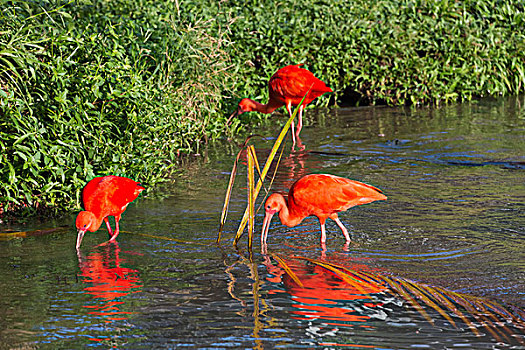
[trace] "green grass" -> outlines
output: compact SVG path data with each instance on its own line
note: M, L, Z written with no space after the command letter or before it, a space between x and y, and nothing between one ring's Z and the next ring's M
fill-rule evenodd
M143 182L148 189L166 176L176 163L180 154L198 152L206 135L217 135L223 113L222 100L232 77L226 68L231 65L226 48L229 44L220 33L209 35L210 23L203 21L188 22L177 16L172 1L156 5L151 1L133 1L110 2L32 2L4 2L2 8L4 28L0 41L1 116L0 121L0 211L20 210L32 213L37 209L62 210L80 206L80 191L86 181L98 175L114 174L127 176Z
M525 4L510 0L412 1L329 1L315 0L268 2L231 0L222 2L150 0L0 1L0 213L33 214L40 209L50 212L79 208L82 185L95 176L109 174L124 175L140 181L150 190L177 167L180 154L198 153L206 141L224 135L224 122L240 97L251 97L263 102L267 97L267 79L279 68L287 64L303 63L335 90L333 102L344 104L432 105L467 100L477 97L516 94L525 91ZM236 133L243 131L243 124L263 117L253 113L234 122L229 132ZM316 104L328 104L330 96L317 99Z
M382 0L333 1L303 0L274 2L263 6L259 1L246 6L244 1L227 1L227 7L239 16L232 26L232 39L237 50L236 61L243 71L248 87L262 89L268 76L284 64L303 62L336 91L338 103L347 103L404 105L435 104L454 102L482 96L516 94L525 90L525 3L507 0L462 1ZM248 92L241 88L240 95Z

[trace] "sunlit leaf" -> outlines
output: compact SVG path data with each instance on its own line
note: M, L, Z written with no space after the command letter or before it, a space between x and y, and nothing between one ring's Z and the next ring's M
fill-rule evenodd
M292 279L294 282L302 288L304 288L304 286L303 284L297 276L290 268L283 259L281 259L278 255L274 254L272 254L272 256L279 264Z

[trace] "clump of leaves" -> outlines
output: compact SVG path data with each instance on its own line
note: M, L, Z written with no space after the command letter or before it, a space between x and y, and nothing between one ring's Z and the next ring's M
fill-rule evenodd
M2 32L0 40L0 212L22 208L30 212L43 206L60 210L78 207L80 190L85 182L96 175L116 174L132 177L151 187L173 169L180 153L199 153L202 143L223 133L225 117L232 111L236 97L249 96L259 100L267 99L267 79L279 68L291 63L302 63L333 88L338 103L437 104L466 100L480 96L517 94L525 90L525 3L508 0L457 1L381 0L348 2L340 0L325 2L315 0L254 2L232 0L210 4L202 0L190 1L121 0L110 2L45 1L34 2L1 2L0 9ZM329 98L316 99L316 104L328 104ZM241 130L239 121L235 121L233 131ZM252 113L250 119L263 117Z
M159 3L149 0L134 1L123 0L115 2L76 3L68 2L3 2L2 9L4 27L0 42L0 212L11 211L34 213L36 209L65 210L79 206L80 192L85 183L95 176L113 174L127 176L140 181L150 188L172 170L180 154L197 152L206 138L219 135L222 100L231 83L230 58L225 49L229 44L227 27L214 29L209 21L190 21L178 15L177 4L169 1Z
M238 95L266 94L265 84L268 77L280 67L293 63L306 63L309 69L333 88L340 103L383 104L397 105L414 104L437 104L468 100L474 97L517 94L525 90L525 3L508 0L459 1L385 0L360 0L350 3L340 0L326 2L314 0L294 1L278 1L261 3L232 0L222 4L222 11L230 10L239 17L232 26L232 40L236 42L234 59L239 68L244 84L237 86ZM328 99L320 98L317 103L326 104Z

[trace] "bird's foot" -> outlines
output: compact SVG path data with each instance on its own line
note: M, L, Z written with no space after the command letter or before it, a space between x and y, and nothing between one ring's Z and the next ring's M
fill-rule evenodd
M95 248L102 247L107 245L111 242L109 241L110 240L106 241L100 244L95 246Z
M300 145L294 145L292 147L292 152L303 152L305 150L306 146L304 144L300 144ZM296 146L297 146L297 150L296 147Z
M360 247L360 244L354 241L351 241L349 240L345 242L343 249L344 251L348 251L350 247L355 248Z
M110 236L109 241L110 242L115 242L117 237L119 233L119 231L117 230Z

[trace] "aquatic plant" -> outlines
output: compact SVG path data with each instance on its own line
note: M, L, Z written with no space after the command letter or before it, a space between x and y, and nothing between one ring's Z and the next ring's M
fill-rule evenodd
M441 319L445 320L458 331L467 330L478 336L489 334L498 342L524 344L523 338L516 336L515 330L525 330L524 311L511 305L506 306L494 301L398 277L356 268L351 268L331 262L328 258L316 259L299 256L290 256L284 259L275 254L264 255L264 264L270 274L279 276L285 292L294 296L298 303L297 312L304 317L311 317L333 326L335 320L340 325L352 327L356 320L362 321L369 318L365 315L358 319L353 313L358 314L364 309L373 305L382 305L384 300L401 307L415 310L432 326L441 327ZM260 316L268 317L272 308L267 301L261 287L265 282L256 272L256 263L240 254L239 259L225 268L229 278L228 290L232 298L240 302L244 308L253 307L254 329L261 331ZM237 279L233 273L233 267L245 265L250 272L250 277L253 281L252 290L253 300L251 304L246 300L235 294L235 284ZM320 268L312 270L305 267L298 267L299 260ZM396 310L390 305L380 308L395 317ZM323 310L323 302L330 305ZM311 309L304 303L311 303ZM345 317L351 322L344 323ZM277 263L272 265L271 258Z
M247 145L251 137L247 138L237 155L230 174L230 178L226 193L218 231L217 242L220 243L222 230L225 224L234 183L237 172L239 160L244 151L246 151L247 163L247 183L248 195L247 200L248 204L240 223L234 240L232 245L236 246L243 234L247 223L249 224L248 233L248 242L249 250L252 250L255 216L255 202L264 183L265 178L278 151L281 148L281 152L271 180L269 187L265 187L265 196L268 195L270 187L278 167L284 149L281 145L287 134L292 122L300 109L296 108L282 129L275 142L267 158L263 170L260 169L259 162L253 145ZM259 178L255 187L255 167ZM300 105L304 100L308 93L302 99Z

